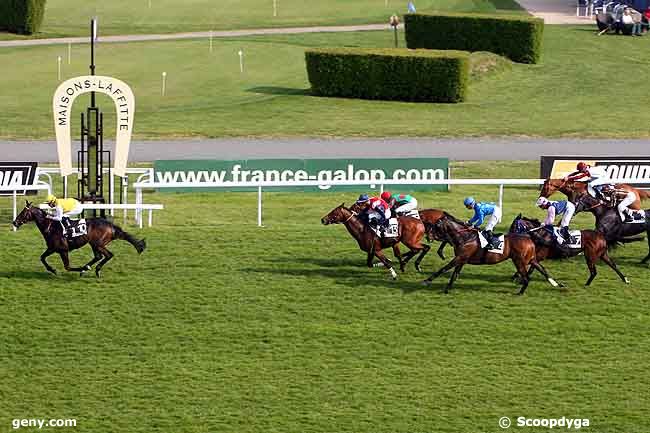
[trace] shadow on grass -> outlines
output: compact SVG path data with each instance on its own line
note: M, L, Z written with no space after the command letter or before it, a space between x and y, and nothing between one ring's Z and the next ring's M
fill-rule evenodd
M10 271L0 272L0 278L23 279L29 279L48 280L54 277L54 275L44 270L42 271Z
M260 86L256 87L250 88L246 91L253 93L259 93L271 95L310 95L311 93L310 89L300 89L283 87L267 86Z

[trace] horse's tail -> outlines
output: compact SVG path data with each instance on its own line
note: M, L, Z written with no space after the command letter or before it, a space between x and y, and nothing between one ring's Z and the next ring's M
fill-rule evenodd
M114 239L125 240L131 244L138 252L140 254L145 250L146 246L145 239L139 240L135 238L120 227L116 225L113 226L114 235Z

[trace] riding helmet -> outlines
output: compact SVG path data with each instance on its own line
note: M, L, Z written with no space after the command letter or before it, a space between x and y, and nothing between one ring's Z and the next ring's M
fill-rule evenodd
M472 197L466 197L463 202L465 206L470 206L474 204L475 203L475 199Z
M381 195L381 199L382 199L387 202L391 199L392 194L388 191L384 191Z

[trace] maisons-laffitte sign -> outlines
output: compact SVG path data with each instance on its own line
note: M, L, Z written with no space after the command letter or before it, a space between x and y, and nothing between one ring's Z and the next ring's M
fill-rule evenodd
M93 92L103 93L111 97L116 105L117 119L114 164L114 174L121 177L125 176L133 125L135 101L133 93L129 86L119 79L105 76L90 75L72 78L65 81L57 89L53 98L53 111L57 145L61 173L64 177L73 173L72 163L71 136L70 130L72 106L76 97L84 93Z

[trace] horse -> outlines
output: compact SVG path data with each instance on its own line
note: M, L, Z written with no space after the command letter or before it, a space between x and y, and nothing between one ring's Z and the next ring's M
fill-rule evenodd
M545 197L547 198L557 191L564 193L571 202L575 202L577 197L588 192L588 186L587 182L570 181L562 179L546 179L541 189L540 197ZM640 201L646 199L650 198L650 194L646 191L636 189L627 184L616 184L615 187L618 190L622 190L627 192L631 191L635 193L636 197L636 201L628 207L637 210L641 209L641 205Z
M608 266L614 270L624 283L629 284L629 279L619 271L615 263L608 255L608 245L604 235L600 232L593 230L581 230L581 248L562 248L555 240L553 234L544 228L539 220L527 218L519 214L513 221L508 232L515 233L528 234L535 243L536 251L536 258L537 262L541 262L546 259L558 259L572 257L584 252L585 261L590 272L590 276L584 285L589 286L597 274L596 263L599 259L606 263ZM531 267L528 273L528 278L535 269Z
M420 216L421 221L425 224L434 224L444 215L444 211L439 209L424 209L418 211ZM432 237L434 235L427 232L427 238L429 242L434 240L442 242L441 243L437 251L438 256L443 260L445 260L444 249L448 242L444 239Z
M337 224L343 224L351 235L355 238L361 250L367 252L367 266L373 268L373 258L377 257L381 264L388 269L393 279L397 279L397 275L393 268L392 262L386 257L381 249L391 247L400 261L400 268L402 273L407 262L419 252L420 254L416 260L415 265L416 269L421 272L420 263L431 247L421 242L424 235L424 225L415 218L406 217L400 218L399 231L397 236L393 238L380 237L360 219L357 213L349 209L342 203L321 219L322 225ZM410 249L403 261L397 245L400 241Z
M647 235L648 246L649 252L640 263L645 264L650 260L650 210L645 209L645 223L622 223L617 209L608 207L599 200L588 194L583 194L576 199L576 213L586 211L590 212L596 217L596 230L603 233L608 244L614 244L617 242L621 242L625 243L640 240L639 238L629 238L645 231Z
M523 295L529 283L528 271L529 265L538 270L548 281L552 286L557 287L558 283L540 266L536 259L536 252L535 245L529 236L525 235L510 233L504 236L503 253L490 252L481 247L477 229L461 221L446 212L434 225L427 224L425 229L433 234L444 238L454 246L455 256L451 261L422 282L429 285L433 279L453 268L455 268L444 291L447 294L465 264L482 265L496 264L511 259L522 279L522 285L518 294Z
M12 223L17 228L28 222L34 221L46 242L47 248L40 258L46 269L56 275L57 271L47 263L46 258L56 252L60 255L66 271L83 273L91 269L94 264L99 262L95 270L96 276L100 277L102 268L114 256L106 247L110 242L117 239L126 241L133 245L140 255L145 249L147 244L144 239L138 240L117 226L102 218L86 219L87 229L87 234L68 239L64 236L61 224L57 221L47 218L45 212L26 200L26 206ZM94 253L94 258L82 267L70 267L68 252L82 247L89 243Z

